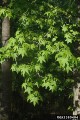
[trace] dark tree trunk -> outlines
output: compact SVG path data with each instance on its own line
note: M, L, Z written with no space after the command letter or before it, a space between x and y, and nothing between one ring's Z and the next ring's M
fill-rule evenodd
M2 84L2 110L1 119L0 120L10 120L10 116L11 106L11 92L12 86L11 82L12 84L11 79L11 73L10 69L11 65L10 60L6 60L2 63L1 67L2 71L2 82L1 80ZM2 23L2 46L5 46L7 44L8 40L10 37L10 21L8 17L4 17L6 18L3 18ZM7 4L7 0L3 0L3 4L6 5Z

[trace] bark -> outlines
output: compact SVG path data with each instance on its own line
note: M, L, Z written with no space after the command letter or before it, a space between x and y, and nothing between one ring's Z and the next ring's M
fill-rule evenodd
M74 110L73 111L73 115L80 115L80 72L78 70L75 74L74 72L74 76L76 83L75 81L75 86L73 88L74 97L73 100ZM77 21L79 24L80 20L80 1L78 0L77 0L78 12ZM80 24L78 27L78 31L80 32ZM80 51L79 50L79 52L80 52ZM77 53L76 52L76 54L77 54ZM75 76L76 76L76 77L75 78Z
M3 109L2 113L4 117L5 115L6 120L7 120L11 119L8 117L10 117L11 105L11 73L10 69L11 65L10 60L6 60L2 63L1 67L2 71L2 111ZM7 43L10 36L10 20L8 18L4 18L2 22L2 44L4 47Z
M10 60L6 60L1 64L2 74L2 82L1 80L2 86L2 90L1 88L2 92L2 96L1 109L1 113L0 118L1 116L0 120L12 120L10 118L11 104L11 90L12 86L11 81L11 73L10 69L11 65ZM5 46L7 44L8 40L10 37L10 21L8 17L4 17L2 21L2 46ZM3 0L3 5L4 3L7 4L7 0Z
M0 78L0 120L1 120L1 101L2 97L1 86L1 75ZM0 47L1 45L1 18L0 20ZM1 72L1 65L0 67L0 74Z

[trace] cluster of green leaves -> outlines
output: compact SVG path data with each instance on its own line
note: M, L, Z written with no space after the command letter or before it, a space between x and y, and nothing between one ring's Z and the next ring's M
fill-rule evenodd
M76 8L75 1L69 0L66 2L58 0L57 1L49 0L40 0L42 1L36 0L26 0L28 1L23 0L23 1L19 0L18 2L14 1L10 4L10 8L12 11L12 13L9 12L8 9L6 10L2 8L1 9L0 15L4 14L7 18L7 16L17 18L18 27L14 37L11 37L6 46L2 47L0 50L0 59L1 63L6 59L11 58L13 59L13 63L11 69L13 72L20 73L23 77L24 78L23 82L22 87L24 91L27 95L27 100L31 102L35 105L37 104L39 100L42 100L42 97L40 93L40 88L44 88L49 90L50 91L54 92L60 89L61 86L59 86L60 81L64 79L66 81L68 81L61 76L60 78L60 74L68 73L72 72L75 66L77 66L77 59L71 51L71 45L77 41L79 34L77 31L78 26L76 22L76 17L75 13L76 9L74 10L74 6Z
M6 8L0 7L0 16L3 17L9 17L9 19L12 17L12 13L10 8Z

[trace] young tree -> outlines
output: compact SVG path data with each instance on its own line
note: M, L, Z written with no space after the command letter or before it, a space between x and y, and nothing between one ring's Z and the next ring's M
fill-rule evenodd
M74 53L76 52L74 48L75 45L78 41L79 34L77 30L78 26L76 22L76 9L73 8L76 8L75 0L67 0L66 2L61 0L45 0L47 1L41 0L42 1L37 0L33 1L34 0L17 0L19 1L12 0L10 4L8 9L2 8L1 9L1 15L11 17L15 20L16 19L17 23L16 21L17 26L16 28L15 35L10 38L8 43L3 47L1 48L0 53L1 58L0 59L1 63L5 59L13 58L13 63L11 67L12 71L18 73L16 74L21 74L23 81L22 87L24 91L24 94L26 94L27 100L31 102L35 105L41 100L42 100L42 96L44 96L41 91L42 89L46 89L53 92L54 93L59 94L57 93L61 91L64 92L64 89L71 90L73 86L72 85L74 81L73 74L74 68L79 66L77 65L79 59L78 56ZM72 94L68 95L70 97L71 95Z

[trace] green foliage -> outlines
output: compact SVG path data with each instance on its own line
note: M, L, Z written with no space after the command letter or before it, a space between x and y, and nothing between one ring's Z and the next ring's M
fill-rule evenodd
M12 12L10 8L6 8L0 7L0 16L3 17L7 17L11 18L12 16Z
M57 90L57 80L58 82L57 78L53 78L52 74L47 74L49 75L46 75L42 81L43 83L42 82L42 87L45 87L46 89L50 88L48 89L53 92L53 91Z
M11 69L13 72L20 73L23 77L23 82L22 87L24 91L24 92L27 96L27 100L31 102L35 105L40 101L38 100L42 100L42 97L40 92L40 88L48 89L49 91L56 92L57 90L61 90L62 92L62 88L59 84L62 80L66 81L63 76L60 76L60 74L68 74L72 73L74 68L78 65L77 62L78 60L72 51L72 49L71 45L77 41L79 34L77 31L78 26L76 22L76 9L73 8L75 7L76 8L76 4L72 0L68 0L68 2L57 0L58 1L48 0L40 0L42 1L37 0L33 1L34 0L24 0L22 1L20 0L16 2L12 1L10 5L10 8L6 9L5 8L1 8L0 15L12 18L17 19L17 23L16 23L18 27L16 33L15 31L15 36L11 37L8 42L6 46L1 48L0 51L0 60L1 64L4 59L12 58L13 59L13 63Z

